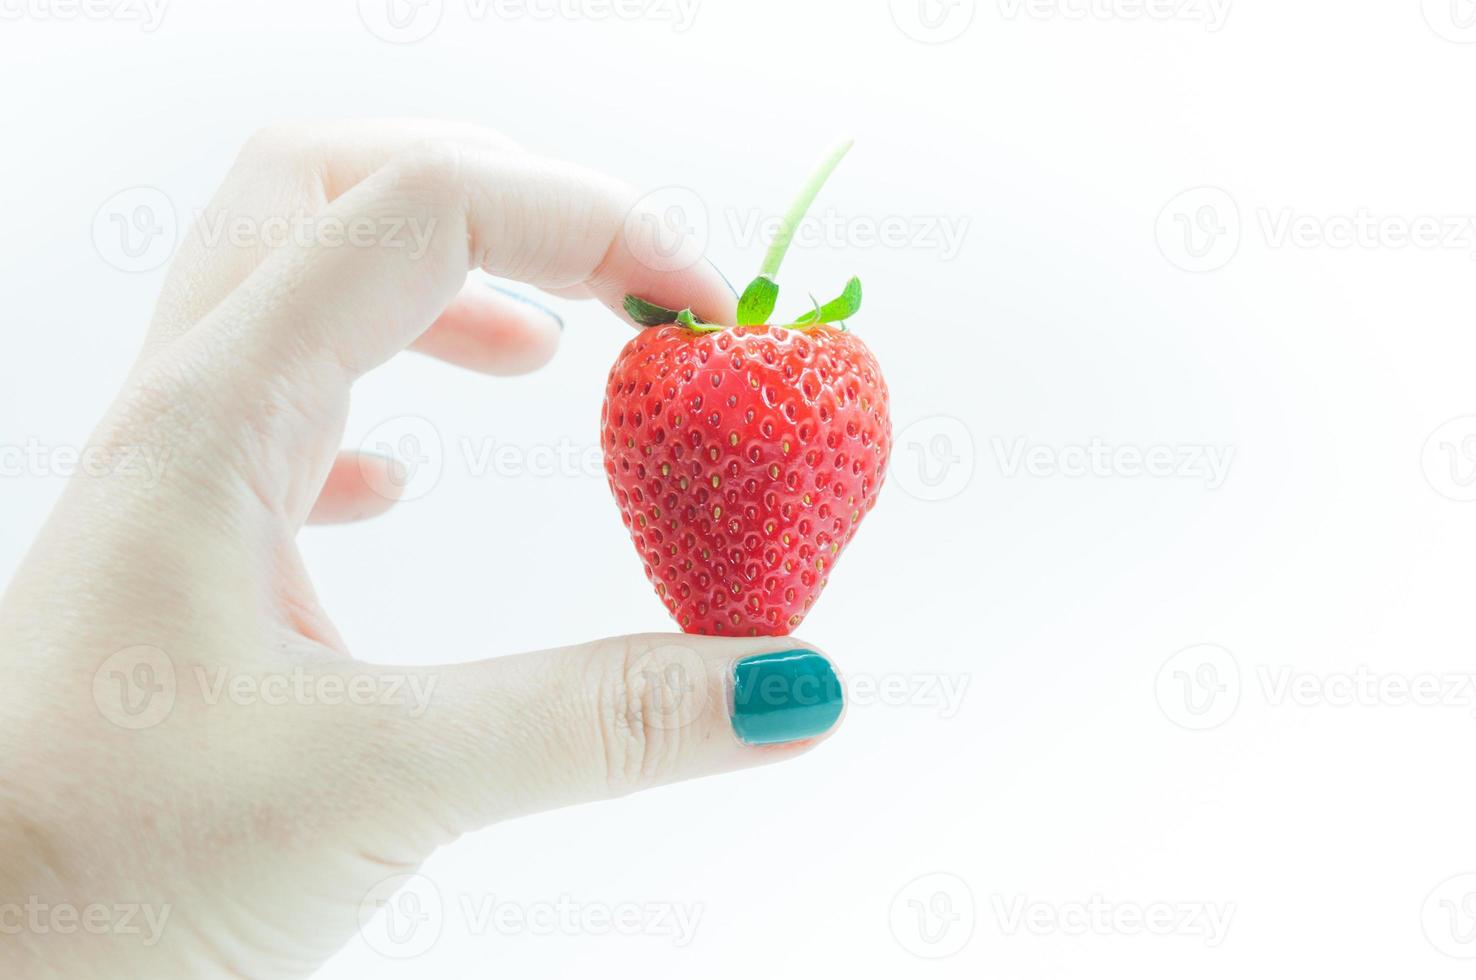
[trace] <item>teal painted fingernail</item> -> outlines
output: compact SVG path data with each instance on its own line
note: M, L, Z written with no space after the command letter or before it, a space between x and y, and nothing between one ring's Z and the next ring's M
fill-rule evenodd
M734 699L731 724L738 737L747 744L762 745L789 742L822 734L833 726L841 713L844 702L842 687L834 669L824 657L812 651L799 649L758 655L742 659L734 666Z

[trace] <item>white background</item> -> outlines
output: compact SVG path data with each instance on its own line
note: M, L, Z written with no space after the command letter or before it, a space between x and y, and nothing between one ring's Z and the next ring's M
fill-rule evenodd
M493 827L437 854L423 869L443 907L440 936L417 960L394 961L356 939L323 977L649 976L1242 977L1248 974L1467 977L1476 902L1476 865L1473 689L1415 700L1397 685L1458 684L1476 667L1471 628L1476 440L1476 415L1471 95L1476 36L1466 1L1326 3L1261 0L1133 2L702 0L686 25L674 0L644 0L644 16L623 20L595 0L519 4L434 0L399 34L386 28L385 1L172 3L149 31L117 0L75 18L41 0L0 0L1 181L0 574L13 569L63 483L14 451L80 446L128 368L164 273L119 269L118 192L155 187L184 227L253 130L278 120L430 114L473 120L651 189L680 185L705 201L710 256L737 282L756 269L764 242L738 233L752 216L775 213L833 138L859 138L815 209L840 221L837 240L796 248L783 271L791 299L863 277L867 305L851 325L875 351L889 380L898 443L890 482L801 633L830 652L852 679L853 705L839 737L800 761ZM552 447L594 447L605 372L628 334L600 307L557 302L569 325L556 361L528 379L492 380L406 355L356 388L349 443L418 415L431 427L417 498L371 524L307 532L304 545L321 596L357 655L376 662L440 663L671 626L645 579L600 475L573 467L545 475L478 469L488 439L533 465ZM694 938L481 928L463 912L493 900L526 909L563 898L588 910L634 903L701 908ZM1086 475L1063 475L1094 440L1111 450L1233 453L1227 479L1137 473L1129 455ZM1175 910L1165 930L1132 927L1163 902ZM1224 935L1204 935L1203 908L1230 918ZM927 229L964 228L956 255ZM1341 704L1360 672L1384 683ZM1093 901L1118 913L1103 924L1076 914ZM965 688L951 716L933 683ZM866 230L890 221L904 239L880 244ZM881 703L863 684L904 685ZM179 233L159 211L164 253Z

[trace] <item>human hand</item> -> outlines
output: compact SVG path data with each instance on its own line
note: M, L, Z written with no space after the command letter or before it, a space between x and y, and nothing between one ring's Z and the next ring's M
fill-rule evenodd
M618 313L626 293L732 323L732 291L695 253L677 262L633 208L638 196L610 178L530 154L481 127L434 122L369 122L272 130L251 140L202 221L308 221L316 234L273 247L189 237L171 268L144 351L90 445L103 455L141 448L162 464L157 480L80 476L70 484L0 606L0 910L137 905L139 934L32 925L26 913L0 918L0 974L11 976L296 976L308 973L350 938L376 882L413 869L437 847L494 821L676 780L792 757L820 740L841 714L839 682L821 655L745 660L809 647L794 639L640 635L448 667L391 668L354 661L317 600L293 539L305 522L349 520L385 510L394 494L387 461L339 451L353 381L407 347L488 374L528 372L553 355L561 328L550 316L466 278L475 268L565 296L593 296Z

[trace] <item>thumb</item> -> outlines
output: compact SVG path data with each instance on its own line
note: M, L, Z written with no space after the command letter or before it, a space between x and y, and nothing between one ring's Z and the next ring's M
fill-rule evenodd
M841 680L826 656L803 642L779 636L739 639L648 633L442 669L438 688L403 744L418 783L431 787L433 798L453 811L441 817L457 832L471 831L494 821L581 802L607 798L666 783L791 758L819 743L838 723L845 707Z

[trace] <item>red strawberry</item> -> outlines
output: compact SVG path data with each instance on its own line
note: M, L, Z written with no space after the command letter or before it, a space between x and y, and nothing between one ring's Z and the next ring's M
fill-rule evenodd
M856 312L861 284L853 278L842 297L784 326L765 323L778 293L772 277L800 215L846 148L841 149L811 182L758 278L739 301L739 327L721 327L629 297L626 310L647 327L624 347L610 373L602 416L602 445L610 486L656 592L686 633L781 636L797 627L827 583L830 570L877 498L889 456L891 437L887 390L876 360L856 336L830 323Z

